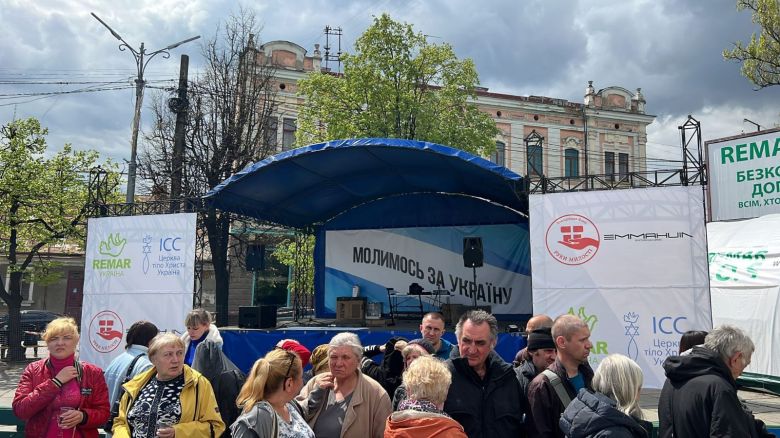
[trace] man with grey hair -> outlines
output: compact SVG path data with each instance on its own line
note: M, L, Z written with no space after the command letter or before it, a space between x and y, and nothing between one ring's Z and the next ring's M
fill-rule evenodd
M722 325L712 330L706 337L704 345L694 346L688 354L667 357L663 365L667 377L660 396L658 409L660 426L660 437L682 437L691 438L716 436L743 437L759 437L755 420L747 413L738 397L736 380L750 363L752 354L755 348L751 339L741 329L727 325Z
M497 340L498 324L494 316L482 310L471 310L462 315L456 326L456 336L458 343L459 357L450 359L446 363L452 375L452 382L444 406L444 411L462 425L469 438L513 438L525 436L522 427L522 410L521 389L512 366L504 361L494 350Z
M529 436L545 438L563 438L564 435L559 426L559 420L566 407L582 388L592 389L591 382L594 374L588 362L589 353L592 346L590 339L590 331L586 323L575 315L565 314L555 319L551 332L557 351L557 357L549 367L534 378L528 387L528 414L526 418L526 426Z

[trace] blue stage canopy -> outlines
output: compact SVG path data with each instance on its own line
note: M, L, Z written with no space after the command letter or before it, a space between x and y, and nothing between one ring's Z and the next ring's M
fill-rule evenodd
M284 152L256 163L229 178L205 196L214 207L287 226L299 228L323 224L349 210L383 198L414 194L458 194L461 200L453 198L438 204L453 214L452 206L460 201L465 208L459 210L474 213L475 201L490 203L499 206L496 210L507 209L521 218L520 213L527 214L527 197L521 193L523 181L521 176L489 161L457 149L433 143L396 139L368 138L332 141L308 146ZM423 202L404 203L403 208L409 211L430 209L431 204ZM380 227L384 225L368 219L361 227ZM511 214L502 214L490 222L504 222ZM426 196L406 197L425 201ZM378 215L374 219L388 216ZM397 224L383 224L387 227Z

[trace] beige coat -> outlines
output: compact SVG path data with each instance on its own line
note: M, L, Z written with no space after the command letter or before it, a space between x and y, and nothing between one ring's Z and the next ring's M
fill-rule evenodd
M349 405L346 411L340 438L383 438L387 418L392 412L392 406L388 394L382 386L371 378L363 374L358 370L358 380ZM297 399L302 405L307 422L313 428L322 409L326 406L329 390L324 390L317 387L313 378L301 391Z

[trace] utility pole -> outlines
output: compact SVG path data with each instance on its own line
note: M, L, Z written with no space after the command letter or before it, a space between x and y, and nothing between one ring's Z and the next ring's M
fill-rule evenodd
M145 83L143 76L146 67L151 59L160 53L166 59L170 57L169 51L181 45L199 39L200 35L169 45L166 47L147 54L143 41L140 46L140 50L137 50L130 45L116 32L95 14L91 12L91 15L110 31L112 35L122 43L118 46L120 51L129 50L135 59L137 68L135 109L133 121L131 143L131 156L128 169L128 179L126 199L126 203L130 204L134 203L136 172L137 143L140 121L144 87Z
M188 69L189 57L186 55L181 55L178 96L169 100L168 105L171 110L177 114L176 121L174 139L174 145L172 157L171 190L170 189L171 207L171 213L177 213L180 208L180 200L182 189L182 183L184 160L185 135L189 102L187 97L188 81Z

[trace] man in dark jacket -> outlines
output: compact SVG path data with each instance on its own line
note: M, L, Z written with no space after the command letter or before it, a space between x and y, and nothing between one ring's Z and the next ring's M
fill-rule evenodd
M750 362L754 347L752 340L740 329L725 324L714 329L706 336L704 345L692 347L689 354L667 358L663 365L667 376L659 400L659 438L678 437L692 438L717 436L740 437L759 437L753 417L745 412L742 404L738 398L736 380Z
M589 352L592 346L589 339L590 331L587 325L576 316L567 314L560 316L556 319L552 328L552 335L557 348L557 357L554 363L548 367L557 377L570 400L574 399L580 389L585 388L592 389L591 383L593 376L593 371L588 362ZM566 407L556 392L550 380L544 373L540 373L532 381L528 390L529 411L526 418L526 426L529 436L543 438L565 438L559 427L559 419Z
M553 324L553 320L547 315L540 314L532 316L527 322L523 336L527 342L531 332L541 328L551 328ZM530 355L527 346L517 352L513 361L513 366L517 367L530 359Z
M513 368L493 351L497 340L497 322L495 317L482 310L472 310L462 316L456 326L456 337L458 341L459 357L448 360L446 363L452 375L452 381L443 410L462 425L469 438L513 438L525 436L523 430L521 404L521 390Z
M556 358L556 351L550 328L541 328L530 333L528 337L527 351L529 360L524 362L514 369L520 383L523 399L523 412L527 412L529 407L527 396L530 383L535 377L554 362Z

